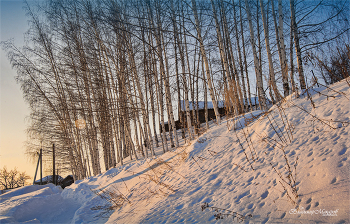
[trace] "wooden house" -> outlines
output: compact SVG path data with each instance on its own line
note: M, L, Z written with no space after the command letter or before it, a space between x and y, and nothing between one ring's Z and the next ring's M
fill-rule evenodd
M182 128L183 127L182 125L184 125L184 127L187 127L186 118L186 111L185 102L183 99L180 103L181 107L178 111L178 120L175 120L175 125L177 130ZM203 101L198 101L198 112L199 120L200 124L205 123L205 102ZM210 121L216 119L212 101L208 101L207 103L208 113L208 121ZM220 116L222 116L226 115L226 109L224 101L217 101ZM197 108L197 102L195 102L192 106L192 101L189 102L189 107L192 124L193 127L194 125L193 113L192 109L196 110ZM255 107L255 106L259 107L259 102L258 97L252 97L251 100L252 104L251 106ZM168 122L165 122L165 128L166 132L169 132L169 126ZM162 128L160 123L159 128L159 129L162 134ZM268 104L272 104L270 100L266 99ZM182 123L181 125L179 117L180 118L181 117ZM250 107L250 105L247 106Z
M178 120L175 121L175 125L177 130L182 128L182 125L187 126L186 120L186 111L185 102L183 99L180 103L181 107L178 112ZM199 122L201 123L205 123L205 106L204 101L198 101L198 110ZM216 119L215 113L213 107L213 105L211 101L207 101L208 115L208 121L215 119ZM220 115L220 116L224 116L226 113L224 102L225 101L218 101L218 107ZM193 113L193 107L195 111L197 108L197 104L195 101L193 106L191 100L189 103L190 114L192 123L192 125L196 125L194 124ZM165 129L167 133L169 130L169 126L168 122L165 122ZM182 117L182 120L181 118L183 124L180 123L180 117ZM160 132L162 132L162 128L160 123Z

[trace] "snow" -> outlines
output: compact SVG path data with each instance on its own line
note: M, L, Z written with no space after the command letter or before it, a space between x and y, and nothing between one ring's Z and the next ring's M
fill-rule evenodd
M219 213L228 214L233 211L246 217L244 223L279 223L350 222L349 171L350 91L349 85L344 80L335 84L329 89L321 87L308 91L316 108L304 93L298 98L294 95L287 97L281 107L274 106L266 113L256 111L234 118L227 119L218 125L212 122L210 130L191 142L183 142L179 148L154 158L142 159L138 161L128 161L123 166L119 166L99 175L76 182L63 190L51 184L40 186L36 185L19 188L0 195L0 222L53 223L180 223L225 223L232 222L232 215L216 221L214 215ZM275 168L286 181L286 157L296 180L297 198L293 195L289 185L284 184L289 194L285 193L281 183L285 183L274 169ZM209 206L225 209L216 211L206 207L203 211L201 207L206 202ZM97 195L99 190L104 190L105 199ZM113 204L114 209L108 209Z

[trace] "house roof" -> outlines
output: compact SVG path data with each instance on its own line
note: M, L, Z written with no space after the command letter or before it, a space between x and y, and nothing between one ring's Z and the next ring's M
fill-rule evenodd
M42 182L52 182L53 178L53 176L51 175L47 176L42 178ZM55 175L58 181L60 181L64 179L59 175ZM40 179L38 179L34 182L37 184L41 183L40 182Z
M198 101L198 109L204 109L205 107L205 102L203 101ZM183 100L181 100L181 111L185 111L186 110L185 101ZM213 109L213 105L212 101L208 101L207 104L207 108L209 109ZM219 108L223 108L224 106L224 101L217 101L218 105ZM193 108L192 101L189 101L189 109L192 110L193 110ZM195 106L194 106L196 110L196 101L194 102Z
M253 106L254 106L259 104L259 100L258 97L251 97L251 101ZM204 109L205 106L205 102L203 101L198 101L198 108L199 110ZM218 105L218 108L224 108L225 106L225 105L224 101L217 101ZM180 103L181 105L181 111L185 111L185 101L183 100L182 99ZM209 109L213 109L213 105L212 101L208 101L207 104L207 108ZM193 110L193 108L192 101L189 101L189 109L192 110ZM194 103L196 109L196 100Z

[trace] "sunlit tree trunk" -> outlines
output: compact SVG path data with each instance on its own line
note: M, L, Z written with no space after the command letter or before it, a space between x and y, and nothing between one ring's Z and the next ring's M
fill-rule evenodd
M199 44L200 42L200 46L203 62L204 60L206 74L207 84L208 82L209 91L212 101L215 114L217 122L219 125L221 122L221 120L216 99L216 98L213 87L212 80L210 73L209 63L207 58L202 37L201 30L197 13L196 3L195 0L191 0L192 4L192 9L194 14L196 26L197 33Z
M274 6L274 1L271 1L272 10L272 14L274 22L276 37L276 41L278 49L279 56L281 68L282 76L282 80L284 93L284 97L288 96L290 93L289 83L288 78L288 67L287 63L285 45L284 41L283 24L282 2L281 0L280 0L278 2L278 14L279 22L277 26L277 24Z
M251 17L250 9L247 0L245 0L246 9L247 15L250 31L250 39L253 53L255 69L257 84L258 93L259 101L261 108L259 109L265 110L267 109L266 104L266 100L265 93L263 87L263 83L261 69L260 63L257 54L255 44L254 30Z
M248 103L247 92L244 75L244 69L243 64L242 55L239 37L238 26L237 20L236 5L234 1L235 0L232 0L234 17L233 15L234 21L234 28L235 28L237 48L239 60L240 72L242 81L243 93L244 98L242 107L243 106L246 113L248 110ZM242 46L244 46L244 42L242 42ZM241 33L243 40L243 33ZM225 8L221 9L224 10L224 9Z
M242 41L243 58L244 60L244 68L246 76L247 84L248 101L250 106L250 110L253 110L253 108L251 100L251 96L250 83L248 71L248 66L246 54L245 42L244 35L243 22L242 9L241 0L239 0L239 4L240 18L240 29Z
M265 40L265 44L268 58L269 66L269 76L270 88L272 87L274 94L276 98L277 102L281 100L281 97L276 84L275 75L272 57L270 46L269 35L269 31L267 25L267 19L265 13L264 5L262 0L260 0L260 5L262 18L264 30Z
M304 72L302 61L300 44L299 43L299 39L298 28L296 22L295 9L295 5L294 0L290 0L291 19L292 23L292 32L293 32L295 48L296 52L298 69L299 77L300 87L302 90L306 89L306 85L305 81Z

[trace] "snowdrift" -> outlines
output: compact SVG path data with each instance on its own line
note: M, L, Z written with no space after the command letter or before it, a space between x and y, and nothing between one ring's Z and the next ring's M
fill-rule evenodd
M182 143L182 147L157 157L128 162L123 166L111 169L102 174L76 182L63 190L51 184L43 186L26 186L6 193L0 196L0 222L61 223L182 223L208 223L216 222L223 223L243 221L245 223L300 223L327 222L350 223L349 179L350 175L349 166L350 92L349 83L344 80L328 88L324 87L313 88L299 96L291 95L280 105L275 105L266 114L258 111L235 118L226 119L219 126L213 123L208 131L190 143Z

